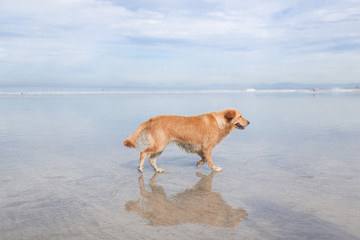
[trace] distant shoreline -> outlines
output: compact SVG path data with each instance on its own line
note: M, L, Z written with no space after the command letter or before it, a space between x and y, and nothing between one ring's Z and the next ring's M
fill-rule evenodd
M309 94L332 93L360 93L360 89L358 88L346 89L342 88L324 89L257 89L249 88L251 89L237 90L231 90L227 89L217 90L210 89L198 90L176 90L172 89L166 90L151 90L143 89L145 90L127 89L102 89L98 90L94 89L88 90L72 89L74 90L8 90L4 90L0 89L0 96L9 95L115 95L138 94L226 94L230 93L234 94L239 93L239 94L270 93L302 93Z

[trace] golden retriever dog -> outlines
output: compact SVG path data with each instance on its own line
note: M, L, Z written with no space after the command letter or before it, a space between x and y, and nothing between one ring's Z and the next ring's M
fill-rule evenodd
M242 130L251 123L244 118L240 112L234 109L228 109L220 112L213 112L205 114L193 116L189 116L159 115L139 125L136 131L127 139L122 143L127 147L135 148L139 146L139 138L142 137L143 143L149 146L140 152L140 161L138 170L142 173L145 159L150 154L149 161L156 172L164 172L164 169L158 167L156 163L156 159L163 151L169 143L173 142L190 153L196 153L202 158L195 166L200 167L203 163L207 162L209 167L214 171L222 171L221 167L216 167L212 161L212 150L217 144L235 128Z

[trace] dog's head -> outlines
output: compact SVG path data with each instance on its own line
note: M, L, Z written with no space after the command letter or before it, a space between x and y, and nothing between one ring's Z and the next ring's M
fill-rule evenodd
M250 123L247 119L243 118L241 113L238 111L234 109L228 109L224 111L224 116L227 122L227 124L230 124L230 127L239 129L240 130L246 129L244 128L250 124Z

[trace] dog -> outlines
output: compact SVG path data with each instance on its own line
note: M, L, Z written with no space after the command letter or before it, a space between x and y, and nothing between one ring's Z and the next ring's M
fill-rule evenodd
M144 161L149 154L149 162L156 172L161 173L166 171L156 165L156 160L170 142L175 143L189 153L197 153L201 158L196 165L198 168L206 162L211 169L216 172L222 171L222 168L215 166L212 161L212 151L215 146L234 129L242 130L251 123L244 118L240 112L234 109L228 109L220 112L211 112L206 114L191 116L160 115L152 118L145 122L139 125L135 132L127 139L123 142L124 146L131 148L137 148L139 145L139 140L142 136L142 142L149 147L141 151L140 156L140 161L138 170L142 173L144 168Z

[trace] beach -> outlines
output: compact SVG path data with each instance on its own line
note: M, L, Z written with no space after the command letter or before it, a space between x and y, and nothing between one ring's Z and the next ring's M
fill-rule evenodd
M359 155L360 123L360 92L323 92L317 93L292 91L272 92L220 92L129 92L118 92L91 94L84 92L80 94L64 92L57 94L32 93L0 94L0 240L56 239L316 239L337 240L360 239L360 166ZM133 133L139 124L156 115L170 114L187 116L222 110L236 107L251 124L244 131L235 130L213 150L213 163L224 170L214 174L206 164L199 168L194 167L200 157L188 154L174 145L169 145L158 159L158 165L167 172L157 175L146 160L143 174L138 173L139 150L124 148L122 142Z

